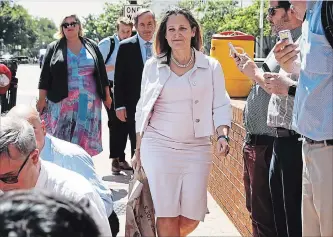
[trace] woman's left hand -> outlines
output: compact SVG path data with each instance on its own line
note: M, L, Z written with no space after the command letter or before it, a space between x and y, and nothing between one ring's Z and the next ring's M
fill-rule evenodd
M222 137L223 138L220 138L217 142L217 151L218 153L224 155L222 156L227 156L229 152L230 148L228 143L226 139Z
M106 108L107 107L109 109L111 109L112 102L112 98L110 97L106 97L108 98L104 101L103 102Z

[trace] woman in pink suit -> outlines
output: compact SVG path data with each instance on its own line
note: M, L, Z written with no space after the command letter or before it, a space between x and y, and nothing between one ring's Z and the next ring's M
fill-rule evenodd
M231 112L230 99L225 89L225 84L223 72L220 63L216 60L200 52L202 41L199 25L190 12L182 9L177 8L167 12L162 21L156 36L155 49L157 56L150 59L144 67L141 88L141 97L137 105L136 117L137 147L133 162L135 168L142 164L148 178L157 219L157 231L159 236L185 236L192 232L204 218L207 210L207 187L212 158L210 136L217 132L219 152L225 155L229 152L228 133L231 122Z

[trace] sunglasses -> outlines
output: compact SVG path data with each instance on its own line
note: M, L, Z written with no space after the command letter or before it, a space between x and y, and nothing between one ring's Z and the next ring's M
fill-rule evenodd
M75 27L78 23L79 22L74 22L68 23L66 22L62 24L62 28L63 26L66 30L69 26L71 27Z
M13 184L18 183L18 178L20 173L24 167L28 160L30 156L30 153L26 158L22 165L21 166L17 174L18 175L13 176L9 176L1 177L0 178L1 181L7 184Z
M276 12L276 9L284 8L286 7L278 6L274 6L276 7L272 7L268 8L268 13L270 16L274 16Z

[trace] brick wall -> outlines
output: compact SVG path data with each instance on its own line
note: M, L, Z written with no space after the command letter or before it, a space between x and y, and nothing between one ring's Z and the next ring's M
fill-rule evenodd
M243 126L243 109L245 105L245 100L234 100L232 102L232 109L233 117L230 135L230 151L228 156L226 157L219 156L216 152L216 137L212 137L212 144L214 149L213 158L213 165L209 181L208 189L216 201L234 224L243 236L251 236L252 230L249 214L246 208L245 195L243 180L243 159L242 148L245 135L245 130Z

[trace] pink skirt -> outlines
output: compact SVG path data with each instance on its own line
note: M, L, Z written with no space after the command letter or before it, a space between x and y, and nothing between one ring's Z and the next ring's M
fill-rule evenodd
M183 216L193 220L203 221L207 210L207 189L208 181L212 160L211 142L209 137L195 138L184 141L177 141L162 135L149 125L142 138L141 147L141 157L142 165L147 176L157 217L172 217Z

